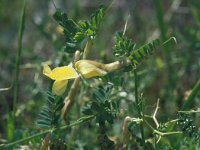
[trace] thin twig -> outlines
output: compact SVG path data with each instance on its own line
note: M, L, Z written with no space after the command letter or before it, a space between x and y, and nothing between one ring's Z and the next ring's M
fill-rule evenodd
M54 0L52 0L53 5L56 10L57 8L55 4Z
M180 113L200 113L200 110L191 110L189 111L177 111Z
M116 1L117 0L112 0L112 1L105 11L105 15L108 14L108 13L113 5Z
M123 32L123 34L124 36L127 29L127 26L130 15L131 14L129 14L126 20Z
M179 131L169 132L161 132L155 129L145 120L144 120L147 125L153 130L153 132L161 136L165 136L175 134L181 134L183 133Z
M0 92L5 91L7 91L11 89L12 88L12 84L10 87L4 88L0 88Z
M159 124L156 118L156 116L159 106L159 98L156 105L156 108L152 117L156 125L156 128L160 127L159 126Z

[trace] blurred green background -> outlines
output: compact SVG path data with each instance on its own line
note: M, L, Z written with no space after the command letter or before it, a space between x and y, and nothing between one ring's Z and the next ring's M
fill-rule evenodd
M200 78L200 1L196 0L161 0L161 7L158 7L158 1L154 0L116 0L112 2L111 0L54 0L57 7L68 13L68 16L76 21L80 19L88 19L91 14L102 4L106 6L110 6L109 12L106 14L104 22L101 26L99 33L93 48L93 59L100 59L105 63L113 61L112 49L115 32L123 30L126 20L128 21L127 26L126 35L136 43L138 47L149 41L159 37L163 40L172 36L176 37L177 43L161 49L154 55L139 67L140 81L140 89L147 99L149 103L153 105L159 97L161 101L160 117L166 118L179 109L190 92L195 83ZM63 55L60 50L64 44L64 38L52 16L55 11L52 1L48 0L39 1L27 0L26 5L26 15L22 54L20 69L20 84L19 97L17 101L18 108L16 116L18 116L17 123L17 128L28 128L33 126L36 117L45 99L42 92L48 89L48 80L42 76L42 63L49 61L50 64L58 65ZM23 0L0 0L0 88L11 87L8 91L0 91L0 138L5 137L6 114L12 110L13 92L13 84L19 24L21 11L23 3ZM123 90L128 91L132 89L133 83L125 80ZM199 107L199 95L196 99L195 109ZM164 25L161 20L162 14L160 8L163 8ZM67 62L70 62L70 55L67 55Z

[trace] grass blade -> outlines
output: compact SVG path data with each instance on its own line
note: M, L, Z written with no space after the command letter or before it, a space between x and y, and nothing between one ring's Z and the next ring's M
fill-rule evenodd
M12 119L14 120L12 120L13 126L12 124L13 128L12 127L13 131L14 134L15 126L14 128L15 120L16 104L18 98L19 86L19 80L20 66L21 60L22 44L23 34L25 26L25 0L24 1L24 2L21 15L19 30L18 37L18 47L16 56L15 67L15 72L14 85L14 89L13 106L13 115ZM10 140L13 140L14 137L10 137L9 141ZM10 133L8 134L11 135ZM12 131L8 131L10 132Z
M187 110L189 109L192 104L193 101L194 103L194 99L196 95L200 92L200 79L199 79L192 90L192 91L188 98L184 104L182 110L182 111Z
M167 29L165 25L164 18L164 14L162 6L162 1L160 0L154 0L155 7L157 18L161 33L162 39L162 40L166 40L166 33Z
M13 107L13 111L15 114L16 106L16 102L18 98L19 84L19 78L20 68L21 58L22 46L22 42L23 34L25 26L25 0L24 1L24 5L23 5L21 17L19 29L18 40L18 48L16 57L15 68L15 73L14 88L14 94Z

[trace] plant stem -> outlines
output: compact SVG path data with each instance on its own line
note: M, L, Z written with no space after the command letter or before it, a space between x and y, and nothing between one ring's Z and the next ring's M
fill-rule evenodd
M19 76L20 70L21 56L22 46L22 42L23 34L25 26L25 0L24 1L24 5L23 5L21 17L19 30L18 39L18 48L16 58L15 67L15 71L14 92L13 107L13 113L15 113L16 109L16 102L18 98L19 84Z
M136 105L138 113L140 119L144 119L143 118L141 111L141 107L139 106L141 106L139 101L138 92L138 81L137 70L135 67L134 71L134 75L135 85L135 97ZM142 136L143 147L145 150L145 140L144 133L143 122L140 123L141 138Z
M40 136L45 135L45 134L54 132L60 130L64 130L73 126L75 126L88 121L94 118L96 116L92 115L89 115L91 116L86 116L79 119L73 123L68 125L63 126L59 128L56 128L52 130L46 130L42 132L38 133L23 139L15 141L11 143L5 144L0 145L0 148L7 148L23 142L27 141Z
M160 28L162 39L165 40L166 39L166 35L167 29L165 25L164 18L164 14L162 6L162 0L154 0L155 7L157 18L158 24Z
M62 110L62 116L66 123L66 117L71 109L74 103L76 94L78 89L78 86L80 81L80 77L77 77L74 81L68 95L65 99L64 102L65 100L65 104ZM75 53L74 58L74 63L80 59L80 52L78 49Z
M188 98L184 104L182 110L183 111L189 109L192 104L193 101L194 103L194 99L196 95L197 95L200 90L200 79L199 79L192 90L192 91Z
M176 134L181 134L183 133L179 131L167 132L162 132L155 129L146 121L145 122L153 131L155 133L161 136L164 136Z
M12 116L13 129L12 134L9 138L9 140L13 140L14 136L14 132L15 126L14 128L15 122L15 117L16 107L17 107L16 105L18 97L19 89L19 78L20 70L21 56L22 46L22 42L23 34L25 26L25 0L24 1L24 2L21 15L20 22L19 30L18 35L18 45L16 57L15 64L15 71L14 82L13 101L12 114L11 118Z
M74 81L70 91L68 95L64 101L65 101L65 106L63 108L63 118L66 122L66 118L72 107L74 103L76 94L78 89L78 86L80 81L80 77L77 77Z
M163 2L162 0L154 0L155 9L157 17L158 24L160 29L162 39L164 42L167 38L167 28L166 24L164 20L164 11L162 6ZM173 89L175 86L175 77L173 73L174 72L173 70L173 66L171 64L171 49L168 44L167 46L166 44L165 51L165 61L167 65L167 69L169 80L169 85L170 89Z
M200 113L200 111L192 110L188 111L178 111L178 113L185 113L189 114L194 113Z

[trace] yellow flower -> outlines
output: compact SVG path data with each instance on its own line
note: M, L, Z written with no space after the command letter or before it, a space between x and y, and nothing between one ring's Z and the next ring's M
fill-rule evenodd
M82 74L82 76L86 78L90 78L99 76L103 76L107 74L109 72L116 69L116 63L104 64L95 61L89 60L80 60L76 62L75 65L76 71L72 66L70 66L56 67L55 69L51 70L51 69L48 65L44 65L43 74L55 81L54 81L52 89L52 93L56 95L61 96L64 92L67 86L68 80L69 79L77 78L78 76L76 70Z
M105 69L105 64L100 63L95 61L89 60L80 60L76 62L75 65L76 70L77 70L86 78L90 78L98 76L103 76L107 74L107 71Z
M67 86L68 80L69 79L77 78L78 76L78 75L74 68L71 66L56 67L55 69L51 70L51 69L48 65L44 65L43 72L43 74L52 79L53 80L55 80L53 84L52 91L53 94L60 96L63 94Z

